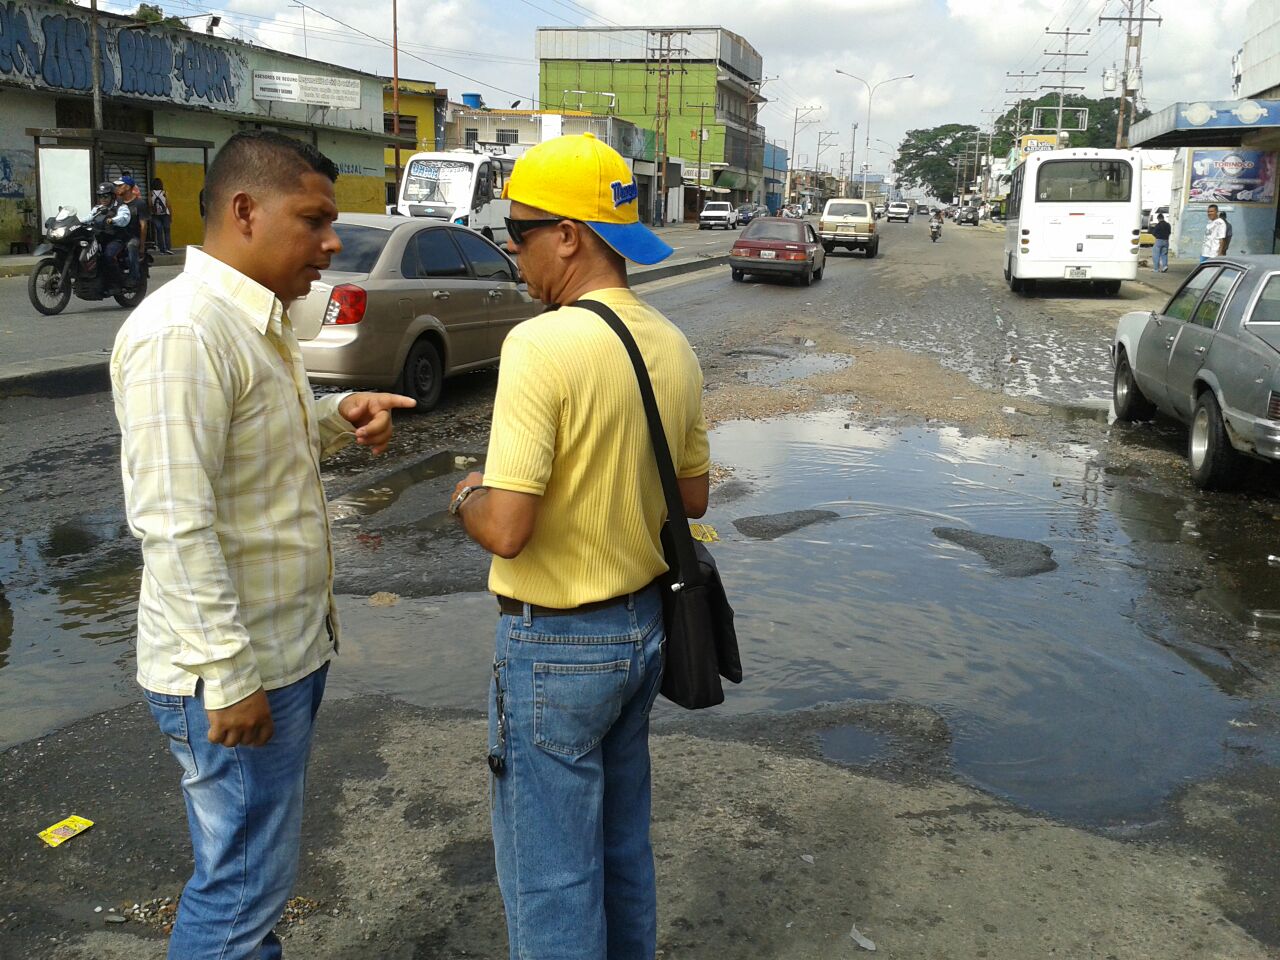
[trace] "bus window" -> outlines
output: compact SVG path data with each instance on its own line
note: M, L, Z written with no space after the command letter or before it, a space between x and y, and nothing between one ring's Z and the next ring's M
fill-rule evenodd
M1125 161L1113 160L1070 159L1046 161L1039 168L1036 187L1036 197L1039 202L1126 202L1130 200L1132 189L1132 165Z

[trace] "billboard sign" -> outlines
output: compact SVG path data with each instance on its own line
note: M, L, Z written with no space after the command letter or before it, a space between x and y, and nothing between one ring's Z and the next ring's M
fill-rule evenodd
M1265 151L1242 149L1217 149L1213 150L1195 150L1192 155L1189 203L1204 204L1225 202L1270 204L1275 202L1276 155Z
M253 71L253 96L254 100L300 103L339 109L360 109L361 85L359 79L262 71Z
M1050 151L1058 149L1058 138L1056 134L1037 133L1022 136L1019 141L1020 159L1025 160L1030 154L1043 151Z

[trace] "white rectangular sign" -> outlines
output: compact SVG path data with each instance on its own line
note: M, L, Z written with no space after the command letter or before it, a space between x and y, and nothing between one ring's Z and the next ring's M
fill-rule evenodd
M254 71L253 76L253 97L258 100L301 103L324 106L339 109L359 109L361 102L361 83L360 79L260 71Z

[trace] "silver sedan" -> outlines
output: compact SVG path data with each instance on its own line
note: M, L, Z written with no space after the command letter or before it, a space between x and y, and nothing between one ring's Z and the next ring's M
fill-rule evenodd
M430 410L439 400L445 377L497 364L505 335L518 323L541 312L542 306L530 297L512 260L494 244L470 229L432 219L368 214L342 214L334 226L344 247L306 297L294 302L288 310L312 382L350 387L394 388L418 400L418 410Z
M1149 420L1158 411L1190 425L1188 455L1191 480L1202 489L1228 489L1239 476L1241 456L1280 461L1280 256L1219 257L1198 265L1163 310L1127 314L1119 322L1112 347L1115 413L1121 421Z

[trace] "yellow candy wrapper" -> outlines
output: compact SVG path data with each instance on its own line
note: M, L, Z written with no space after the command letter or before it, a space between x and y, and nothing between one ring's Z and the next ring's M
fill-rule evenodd
M719 536L715 528L708 524L698 523L690 523L690 534L695 541L705 543L713 543L719 541Z
M94 825L92 821L76 815L72 815L39 832L38 837L51 847L56 847L67 840L85 831Z

